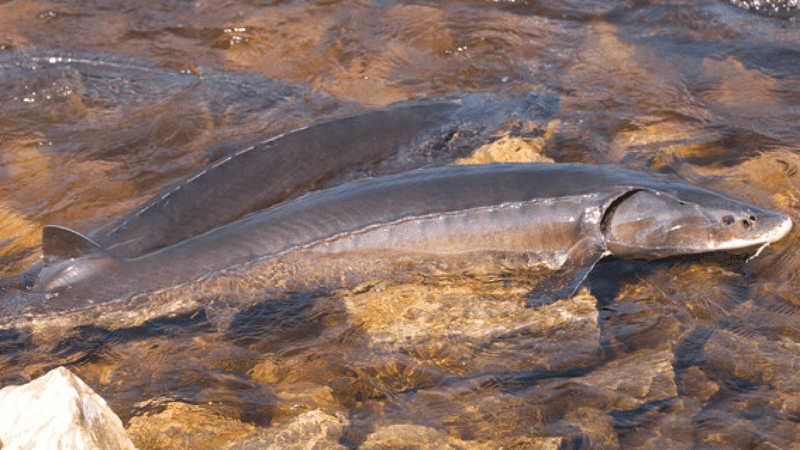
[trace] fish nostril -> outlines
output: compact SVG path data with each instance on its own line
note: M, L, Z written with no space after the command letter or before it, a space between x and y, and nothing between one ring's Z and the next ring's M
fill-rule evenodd
M757 219L757 217L753 215L750 215L749 219L751 220L749 221L755 222Z
M726 215L722 218L722 222L726 225L732 225L735 221L734 217L731 215Z
M750 221L746 219L742 219L742 224L744 227L745 228L749 228L751 225Z

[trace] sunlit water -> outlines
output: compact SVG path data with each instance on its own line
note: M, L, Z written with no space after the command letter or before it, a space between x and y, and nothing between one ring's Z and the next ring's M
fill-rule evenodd
M0 274L18 274L38 261L41 226L55 223L88 233L227 153L298 126L407 99L479 92L494 98L521 91L559 99L556 111L520 117L487 108L487 122L457 124L404 150L399 157L342 175L339 180L473 158L476 162L546 160L599 163L680 175L688 180L790 215L797 224L800 124L800 32L791 8L784 18L757 15L720 1L547 1L377 2L102 2L88 3L0 2ZM282 290L248 271L189 289L195 309L122 329L90 326L47 337L10 332L0 336L0 379L3 384L24 382L65 364L108 400L139 448L259 448L284 431L350 448L394 448L425 441L433 448L568 447L629 448L783 448L798 444L800 340L796 231L749 262L741 255L682 258L661 262L604 261L593 271L579 296L536 309L523 307L532 285L525 271L499 263L435 270L410 260L349 289L315 289L313 273Z

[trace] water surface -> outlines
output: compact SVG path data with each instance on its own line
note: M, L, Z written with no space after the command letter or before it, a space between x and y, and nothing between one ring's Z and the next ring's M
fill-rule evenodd
M299 126L408 99L480 93L494 99L527 93L558 98L556 110L518 114L487 106L486 119L456 123L414 142L393 158L341 175L337 180L455 162L524 161L590 162L679 175L687 180L790 215L797 224L800 75L800 31L791 8L783 18L755 14L721 1L414 1L91 2L2 2L0 16L0 274L17 274L37 262L41 226L57 223L84 232L98 228L227 153ZM439 270L423 261L406 261L398 272L346 290L307 288L259 291L258 273L238 273L182 293L211 306L121 329L90 327L45 338L12 332L0 335L0 381L22 383L60 364L71 368L112 405L138 448L260 448L270 443L319 442L322 447L395 448L426 441L431 448L567 447L784 448L798 444L797 368L800 364L797 232L750 260L735 254L651 262L608 260L598 266L579 295L539 309L523 308L531 277L512 260Z

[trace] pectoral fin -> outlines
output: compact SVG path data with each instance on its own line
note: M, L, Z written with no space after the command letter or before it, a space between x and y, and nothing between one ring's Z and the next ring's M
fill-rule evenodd
M601 240L595 237L586 237L578 242L570 251L565 263L550 276L536 285L535 289L527 296L526 307L533 307L550 304L562 299L568 298L572 296L598 261L608 254Z

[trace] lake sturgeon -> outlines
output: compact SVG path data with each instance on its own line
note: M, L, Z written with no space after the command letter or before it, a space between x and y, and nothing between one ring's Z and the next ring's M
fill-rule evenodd
M544 283L540 289L559 296L571 295L597 261L608 254L628 258L654 258L762 246L780 239L790 231L792 223L788 216L759 208L700 187L667 181L655 175L607 166L579 164L539 164L533 163L443 167L363 180L312 193L140 257L127 259L111 253L80 234L59 226L46 226L43 231L43 268L33 289L40 297L3 306L0 313L7 324L14 319L31 320L34 316L90 309L154 291L160 291L259 260L265 260L298 250L339 253L355 250L397 251L439 255L502 251L526 253L557 270L552 283Z

